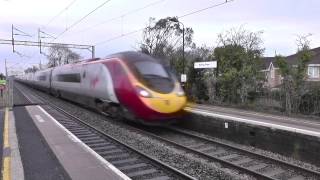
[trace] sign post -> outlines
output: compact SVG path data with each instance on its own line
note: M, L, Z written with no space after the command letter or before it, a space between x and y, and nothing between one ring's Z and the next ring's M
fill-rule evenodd
M217 67L217 61L207 61L205 62L195 62L194 64L194 68L197 69L212 69L216 68L216 72L218 70ZM216 82L215 86L216 90L215 93L217 96L217 89L218 91L217 84Z
M183 82L183 83L187 81L187 77L186 74L181 74L181 82Z

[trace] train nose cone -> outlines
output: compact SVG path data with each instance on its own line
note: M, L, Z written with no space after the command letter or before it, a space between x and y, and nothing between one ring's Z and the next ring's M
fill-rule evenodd
M155 96L151 98L144 98L144 101L147 106L152 109L160 113L174 113L181 110L185 105L186 103L186 98L183 96L179 97L174 94L169 94L165 95L160 96L162 97Z
M168 100L164 100L164 101L166 105L170 105L170 101Z

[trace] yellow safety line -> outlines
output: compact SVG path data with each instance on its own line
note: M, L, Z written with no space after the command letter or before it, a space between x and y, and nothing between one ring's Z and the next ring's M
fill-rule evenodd
M11 177L10 169L11 171L10 165L11 167L10 162L11 158L9 157L5 157L3 161L3 166L2 179L5 180L11 180L11 179L10 175Z
M3 147L4 146L3 148L8 148L9 146L8 130L9 129L8 120L8 108L6 108L5 111L4 131L3 138L4 143Z
M10 155L6 157L2 157L4 158L3 161L2 178L2 180L11 180L11 162L11 157ZM3 138L4 145L3 149L10 149L9 138L9 131L8 114L8 108L6 108L5 111L4 127Z

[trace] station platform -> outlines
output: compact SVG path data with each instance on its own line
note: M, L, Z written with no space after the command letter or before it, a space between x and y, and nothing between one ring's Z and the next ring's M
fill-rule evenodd
M320 121L314 120L316 119L299 118L270 114L232 108L222 107L210 105L191 104L184 109L190 112L212 117L235 121L260 126L276 129L288 131L296 133L318 137L320 137Z
M257 148L276 153L298 160L320 166L320 158L319 154L320 140L320 120L314 119L292 117L263 113L232 108L207 105L200 105L194 104L185 108L186 111L191 112L188 120L181 123L182 127L207 134L214 137L226 140L254 148Z
M92 180L111 179L109 180L131 179L124 174L91 149L66 129L48 113L38 105L31 105L29 106L16 106L11 109L7 108L0 108L0 132L4 133L0 137L1 168L1 175L0 179L7 180L22 180L26 179L31 180L66 180L70 179L81 180Z

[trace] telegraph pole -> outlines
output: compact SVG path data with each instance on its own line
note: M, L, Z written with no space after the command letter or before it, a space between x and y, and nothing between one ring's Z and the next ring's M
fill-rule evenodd
M13 54L15 52L14 45L14 33L13 32L14 28L12 23L12 42Z
M41 46L42 50L44 47L50 47L54 45L59 45L68 48L75 49L79 49L88 50L91 52L93 52L92 56L94 56L95 49L94 46L90 45L73 44L59 43L50 43L41 41ZM28 46L39 47L39 41L24 41L14 40L14 41L6 39L0 39L0 44L5 44L9 45L13 44L16 46ZM13 48L14 50L14 47Z
M38 40L39 44L40 54L42 54L41 42L41 38L40 33L40 31L41 33L40 28L38 28Z
M6 59L5 60L5 73L6 79L8 78L7 74L8 76L7 67Z
M95 57L95 46L93 46L91 47L92 59L96 58Z
M16 35L17 36L24 36L31 37L33 36L17 28L12 24L11 35L11 39L0 39L0 44L3 44L12 45L12 49L13 53L18 53L21 57L21 54L15 50L15 46L28 46L39 47L40 53L40 54L44 54L43 53L44 48L52 47L53 46L58 45L66 48L87 50L92 53L91 54L91 58L95 58L95 46L89 45L74 44L60 43L55 43L47 42L43 41L43 38L51 38L55 39L57 38L43 31L39 28L38 29L38 41L15 40Z
M182 86L184 86L184 83L186 83L187 79L185 72L185 54L184 50L185 46L185 27L183 23L181 22L176 18L171 18L168 20L182 25L183 29L182 30L182 37L183 35L182 39L183 37L182 44L182 65L183 67L181 77Z

